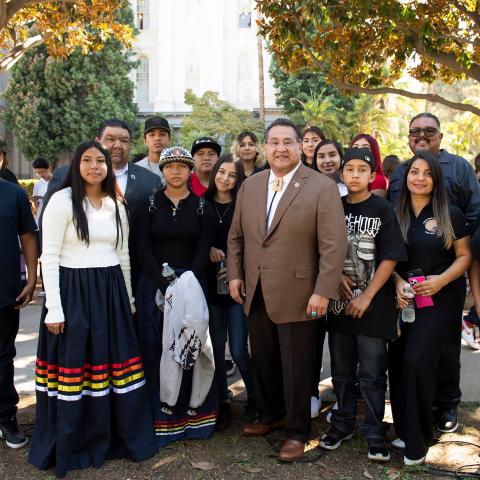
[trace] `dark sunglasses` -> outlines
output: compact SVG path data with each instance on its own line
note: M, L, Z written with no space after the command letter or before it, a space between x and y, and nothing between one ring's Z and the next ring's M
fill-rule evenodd
M438 132L438 128L432 127L421 128L417 127L419 128L413 128L409 130L409 136L414 137L419 137L423 131L424 137L430 138L434 137Z

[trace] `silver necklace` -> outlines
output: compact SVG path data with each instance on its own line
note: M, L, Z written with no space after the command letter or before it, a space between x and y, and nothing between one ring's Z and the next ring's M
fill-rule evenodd
M226 214L229 210L233 202L230 202L229 205L223 213L221 216L220 214L217 207L217 203L213 201L215 209L217 214L219 218L219 222L220 224L224 222L222 221Z

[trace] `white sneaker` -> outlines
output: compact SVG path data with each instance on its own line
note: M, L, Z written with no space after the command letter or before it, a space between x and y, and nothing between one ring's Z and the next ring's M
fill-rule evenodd
M480 337L479 330L477 326L469 327L466 322L462 319L462 337L471 349L480 350Z
M334 410L338 410L338 402L336 402L329 413L328 413L326 417L326 421L329 423L331 423L332 411Z
M311 396L311 418L315 418L318 417L321 406L321 398L318 398L314 396Z
M426 456L423 457L419 459L410 459L405 456L404 457L404 463L406 466L410 466L424 464L425 462Z
M401 438L397 438L391 442L391 446L398 449L405 449L405 443Z

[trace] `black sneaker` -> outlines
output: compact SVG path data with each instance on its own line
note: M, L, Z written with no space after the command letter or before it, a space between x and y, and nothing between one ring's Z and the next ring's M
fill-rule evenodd
M257 418L257 411L255 398L251 397L249 397L245 406L243 418L246 423L253 423Z
M230 426L232 414L231 409L231 404L228 402L221 402L219 408L217 419L215 427L215 430L220 432L226 430Z
M336 429L333 426L327 433L323 435L319 444L323 448L329 450L333 450L339 447L343 441L353 438L353 433L348 434L346 435Z
M458 427L458 422L457 413L456 409L447 409L449 410L438 411L437 416L436 426L437 430L443 433L450 433L456 431Z
M0 438L6 440L6 445L11 448L15 449L23 447L27 444L28 440L23 432L19 430L17 420L15 415L8 420L0 423Z
M369 460L377 461L382 462L386 462L390 460L390 453L387 447L369 447L368 455L367 455Z

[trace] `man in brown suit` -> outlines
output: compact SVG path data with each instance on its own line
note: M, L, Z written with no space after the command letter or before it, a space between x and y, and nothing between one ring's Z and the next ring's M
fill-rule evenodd
M265 435L284 426L286 438L279 455L282 461L294 461L303 457L305 444L310 437L310 400L312 379L314 374L317 332L320 318L325 315L330 299L336 299L346 253L346 235L344 213L336 184L325 176L301 164L301 139L298 129L290 120L279 118L265 131L265 153L271 169L252 176L245 181L238 192L236 207L229 235L227 260L230 294L239 303L243 303L248 320L256 398L260 418L258 422L246 425L243 433L253 436Z

